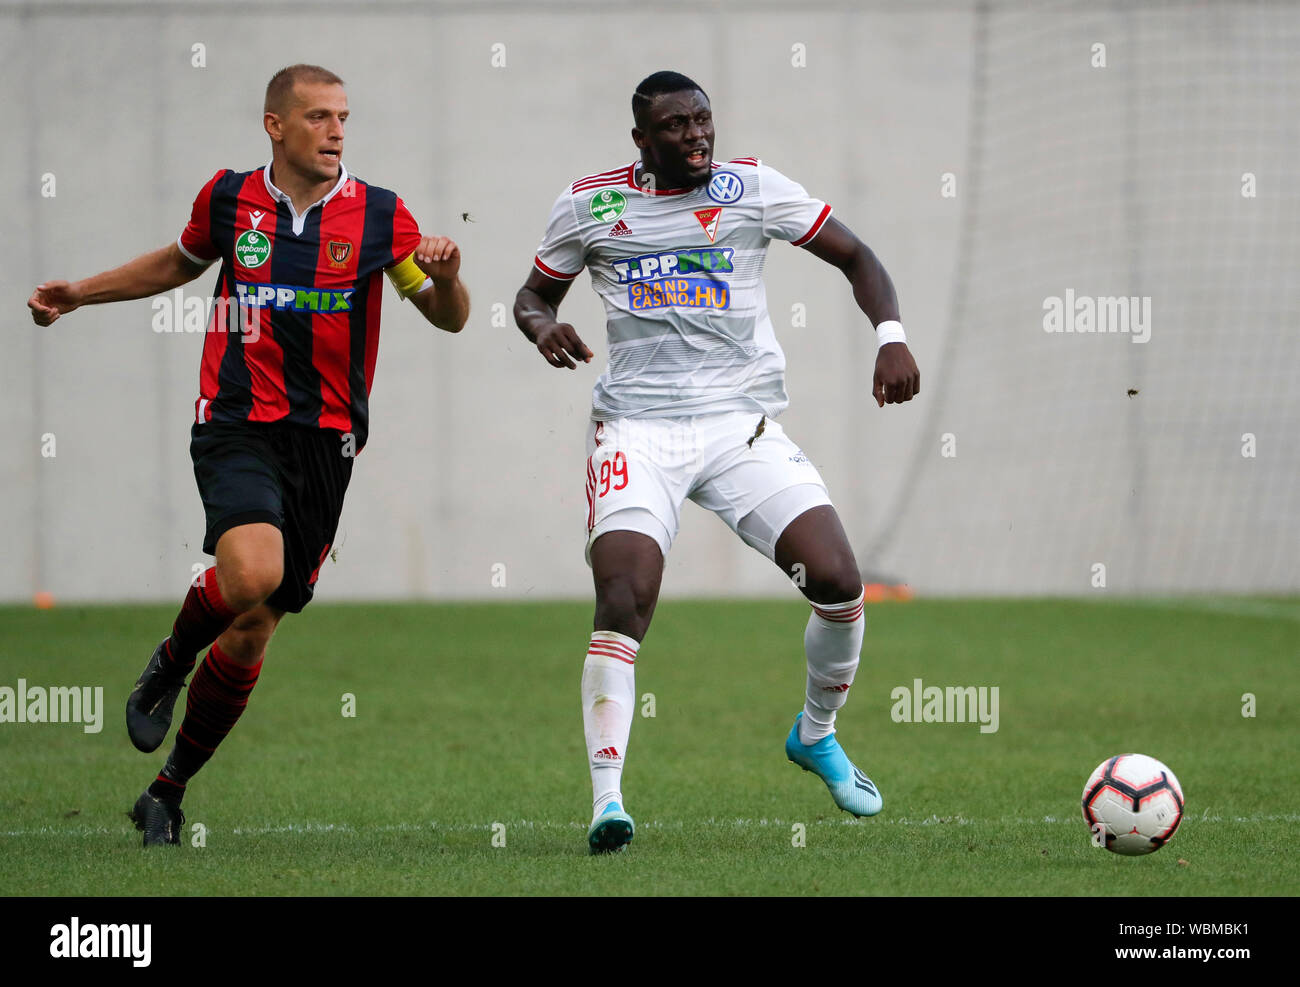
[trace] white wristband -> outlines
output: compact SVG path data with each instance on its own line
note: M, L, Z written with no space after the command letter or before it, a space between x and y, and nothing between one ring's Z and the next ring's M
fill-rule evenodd
M876 327L879 347L888 343L907 342L903 327L899 321L890 320L879 323Z

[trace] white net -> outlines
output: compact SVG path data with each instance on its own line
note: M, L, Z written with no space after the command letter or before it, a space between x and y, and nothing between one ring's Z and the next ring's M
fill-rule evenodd
M1107 587L1142 592L1294 590L1300 583L1295 553L1300 545L1300 395L1300 187L1300 10L1291 4L1064 5L1028 10L1017 4L982 4L977 15L968 169L957 181L966 220L941 364L922 379L929 396L929 423L884 532L864 555L900 574L926 569L920 588L940 591L1070 593L1090 591L1104 565ZM945 546L939 558L917 562L915 546ZM951 432L946 457L938 438Z

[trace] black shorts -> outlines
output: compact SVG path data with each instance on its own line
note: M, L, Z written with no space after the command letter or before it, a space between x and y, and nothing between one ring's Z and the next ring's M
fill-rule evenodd
M203 551L213 555L220 536L237 525L260 522L271 523L281 530L284 544L284 573L282 582L266 602L279 610L298 613L311 601L319 571L334 539L354 461L339 431L281 423L208 423L192 426L191 458L206 517Z

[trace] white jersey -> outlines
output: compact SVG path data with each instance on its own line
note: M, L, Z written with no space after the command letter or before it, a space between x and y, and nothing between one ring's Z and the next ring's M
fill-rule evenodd
M725 411L757 411L774 418L789 404L784 384L785 359L769 318L762 275L767 248L772 237L805 245L821 230L832 210L824 202L810 197L801 186L752 157L714 164L711 181L695 189L646 191L635 184L636 163L575 181L556 201L534 265L547 276L569 282L586 267L606 307L609 365L594 387L592 418L601 422L624 417L678 417Z

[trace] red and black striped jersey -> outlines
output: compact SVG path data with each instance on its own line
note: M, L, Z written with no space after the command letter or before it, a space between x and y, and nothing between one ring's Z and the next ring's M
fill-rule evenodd
M378 348L383 272L387 268L402 295L410 297L426 282L410 258L420 240L418 225L396 194L350 176L342 166L336 186L299 216L289 196L272 184L271 165L242 174L222 169L201 189L178 243L183 253L198 264L222 260L204 344L196 422L289 422L353 434L358 451L368 435L368 400Z

